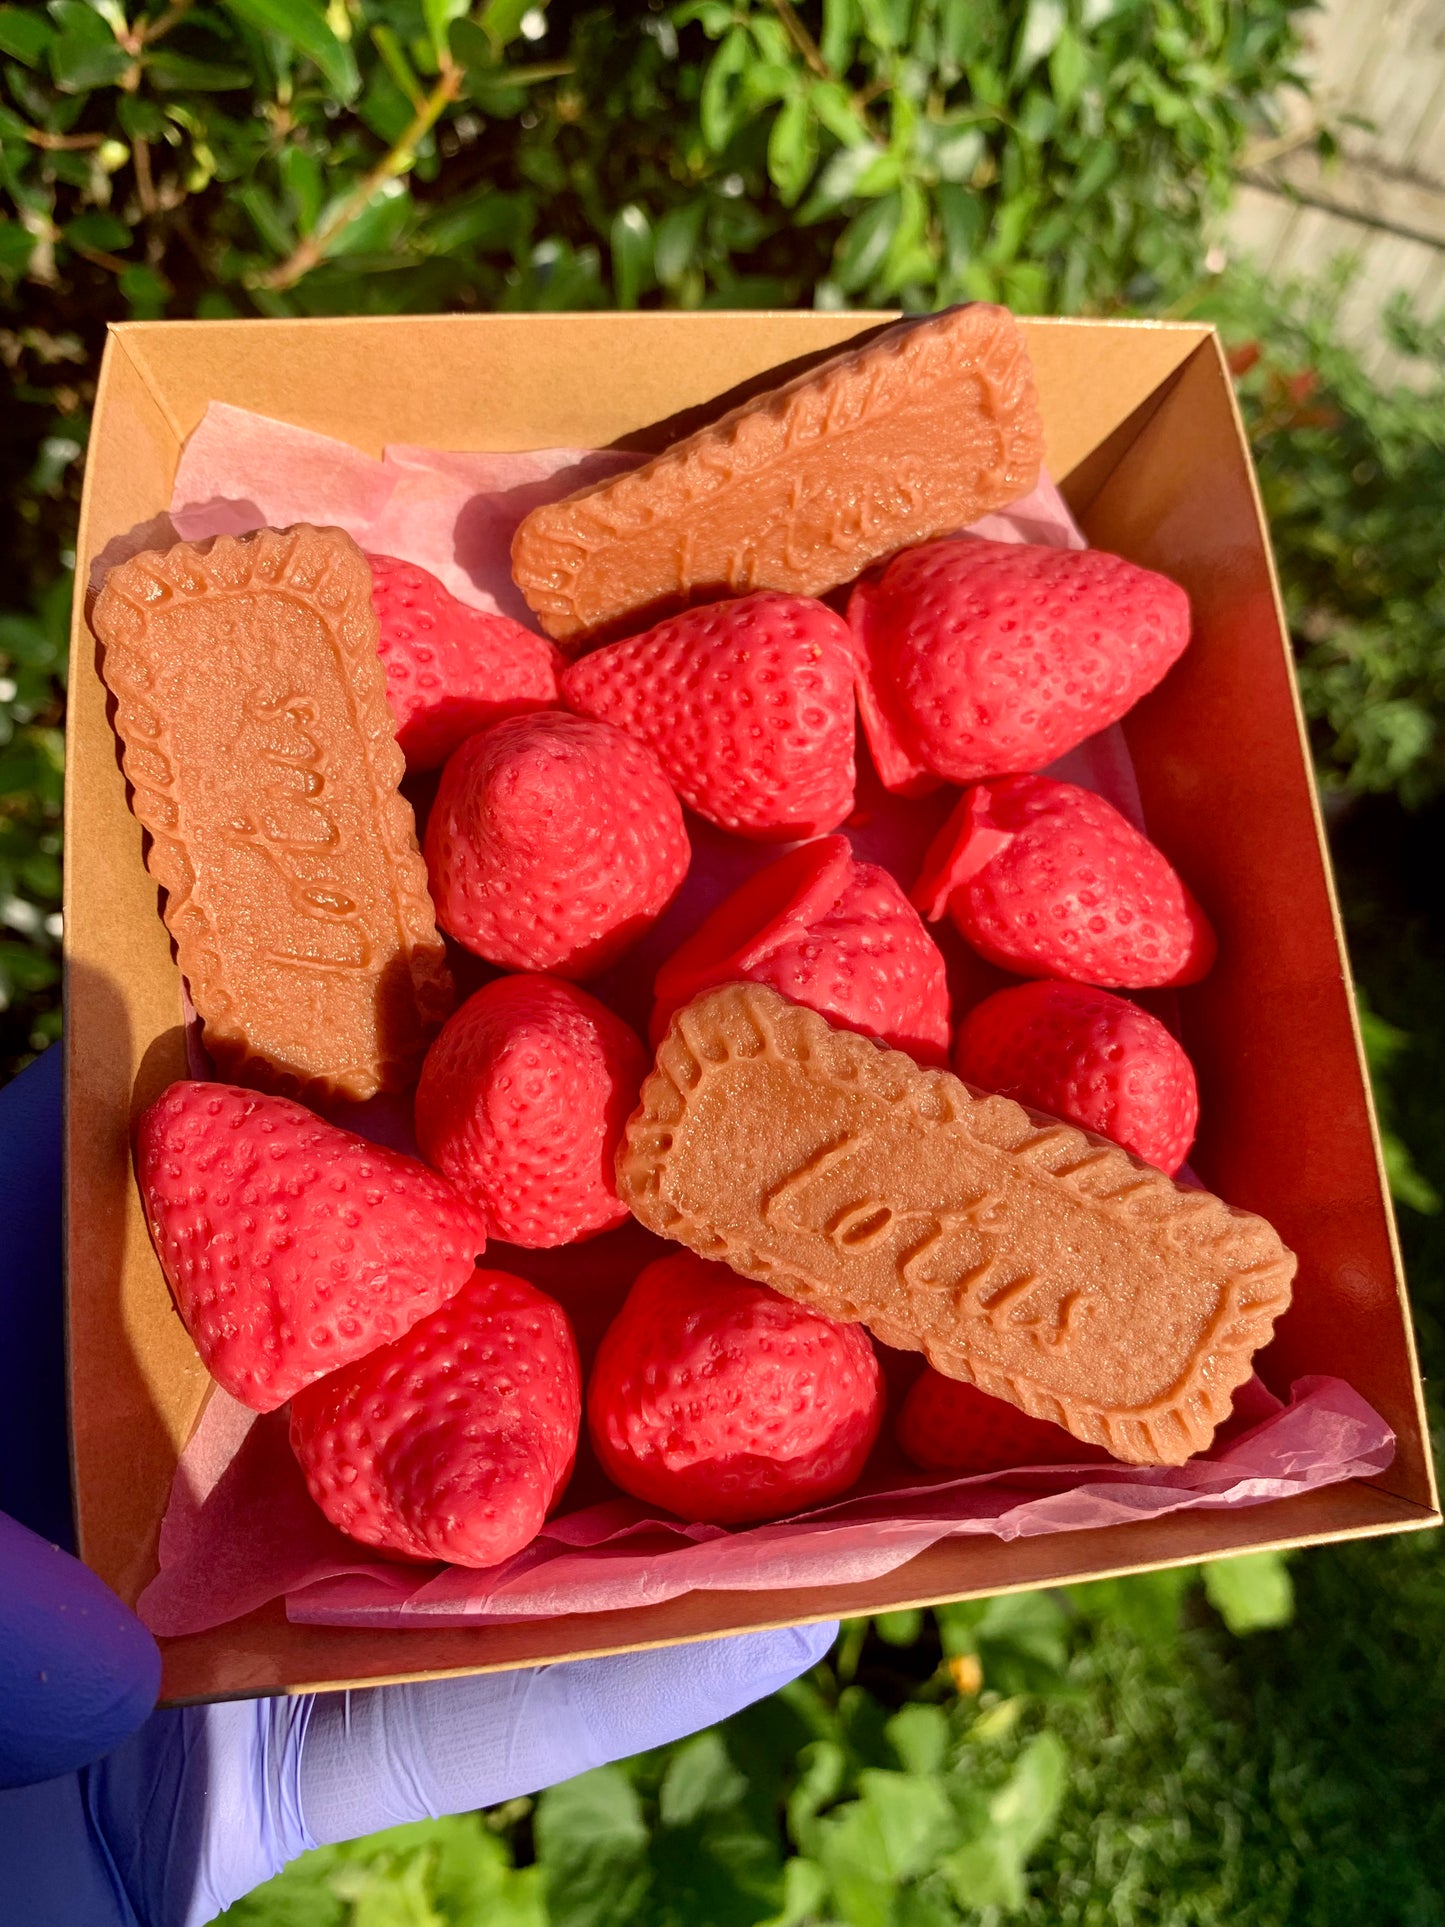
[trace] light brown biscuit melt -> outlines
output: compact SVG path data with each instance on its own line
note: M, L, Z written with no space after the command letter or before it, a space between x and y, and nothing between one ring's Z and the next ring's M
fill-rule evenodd
M818 596L901 548L954 531L1026 494L1037 483L1044 438L1031 366L1021 331L1006 309L977 303L897 327L734 410L638 469L532 511L515 532L513 577L549 636L574 649L586 635L650 621L693 598L766 589Z
M138 555L110 572L92 611L136 816L150 834L147 866L166 892L163 914L220 1076L296 1096L360 1098L406 1087L453 998L410 807L397 790L404 768L379 658L369 564L344 531L301 526Z
M885 1344L924 1352L934 1366L1135 1463L1180 1463L1207 1445L1287 1302L1297 1262L1268 1224L1203 1192L1184 1190L1114 1145L888 1051L757 984L710 991L677 1013L618 1153L619 1193L645 1226L836 1318L862 1321Z

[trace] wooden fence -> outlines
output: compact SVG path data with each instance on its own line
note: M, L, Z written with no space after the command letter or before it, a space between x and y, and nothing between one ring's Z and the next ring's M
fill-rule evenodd
M1388 378L1403 371L1378 329L1381 311L1395 291L1404 291L1427 316L1445 308L1445 0L1327 0L1309 26L1313 100L1286 102L1286 125L1279 139L1260 144L1248 158L1226 239L1230 253L1250 256L1277 277L1318 275L1342 254L1354 258L1357 271L1341 312L1341 330L1376 373ZM1322 165L1312 139L1322 122L1338 134L1342 150L1338 160Z

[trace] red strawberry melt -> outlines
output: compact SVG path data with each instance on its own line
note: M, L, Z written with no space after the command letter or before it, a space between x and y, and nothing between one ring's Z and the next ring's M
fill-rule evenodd
M762 870L728 898L658 972L651 1040L661 1042L673 1010L714 985L739 980L762 982L838 1023L884 1041L924 1061L941 1062L948 1042L949 1004L944 959L898 884L886 870L854 860L847 838L837 834L801 846Z
M388 701L396 717L398 741L410 772L438 768L465 737L506 716L557 704L557 671L562 659L554 645L507 617L470 607L453 596L438 579L417 565L384 555L371 555L372 600L379 626L378 648L386 671Z
M571 983L538 974L502 977L477 992L449 1020L427 1054L415 1100L416 1135L424 1156L474 1202L497 1239L528 1247L565 1245L621 1223L628 1213L616 1194L614 1163L617 1146L649 1064L637 1034L597 1000Z
M1132 988L1193 983L1206 974L1217 952L1214 933L1200 906L1160 851L1105 800L1093 792L1043 776L1025 775L977 785L968 790L930 848L911 898L927 919L938 920L946 909L963 935L984 958L1020 975Z
M439 925L486 960L510 969L553 971L575 979L597 974L622 953L665 908L687 872L690 851L680 805L651 749L608 724L556 711L509 719L465 741L446 764L427 825L425 853Z
M886 788L909 795L935 787L939 779L958 782L1041 768L1120 717L1162 679L1189 641L1189 607L1185 592L1166 577L1105 552L957 537L906 551L854 589L848 613L856 659L859 707L873 758Z
M147 1223L177 1308L209 1372L231 1395L258 1412L274 1410L304 1386L407 1332L465 1284L486 1241L480 1217L448 1181L416 1161L328 1124L296 1102L219 1083L177 1082L143 1113L137 1134L136 1167Z
M953 1063L959 1077L986 1091L1003 1095L1104 1136L1172 1176L1187 1156L1198 1122L1198 1094L1194 1070L1182 1047L1158 1019L1127 1000L1086 985L1039 981L1000 991L978 1003L958 1028Z
M561 677L562 697L573 710L614 723L653 748L682 800L705 819L739 835L765 840L811 836L835 828L852 810L855 783L853 673L848 629L840 617L812 598L761 593L684 611L636 637L599 649L568 668Z
M1008 1402L990 1396L968 1383L946 1377L928 1366L910 1388L898 1416L895 1435L904 1454L922 1470L963 1476L1002 1472L1032 1465L1068 1465L1109 1459L1103 1450L1076 1439L1057 1424L1032 1417Z
M737 1523L779 1516L835 1496L857 1480L879 1430L883 1409L883 1378L868 1335L859 1325L837 1323L687 1251L657 1260L641 1273L601 1344L588 1392L588 1423L602 1467L628 1493L690 1520Z
M480 1271L453 1300L400 1338L306 1389L293 1402L289 1436L313 1498L329 1520L356 1540L412 1558L482 1569L497 1564L532 1542L571 1474L580 1430L581 1388L576 1343L560 1305L521 1279L500 1271Z

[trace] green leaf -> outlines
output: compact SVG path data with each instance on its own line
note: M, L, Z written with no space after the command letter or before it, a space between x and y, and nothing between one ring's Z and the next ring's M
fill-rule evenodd
M997 1907L1013 1910L1022 1906L1027 1896L1024 1874L1027 1859L1052 1828L1062 1799L1066 1776L1066 1756L1058 1737L1046 1731L1027 1743L1007 1783L988 1800L986 1820L973 1839L940 1860L939 1867L957 1903L965 1909Z
M32 992L49 986L59 981L60 971L57 961L43 951L28 944L0 941L0 1009L4 1009L16 992Z
M749 116L777 102L788 99L800 87L800 78L794 67L784 61L764 61L752 60L744 70L739 95L739 106L744 115Z
M1117 148L1110 142L1100 141L1092 144L1087 158L1069 187L1069 201L1075 205L1086 206L1102 189L1118 169L1120 158Z
M812 176L818 157L817 123L808 97L800 92L786 101L774 120L769 136L767 155L769 173L785 206L791 207L797 202Z
M168 282L156 268L144 263L137 263L126 267L117 277L117 287L128 304L132 318L143 320L159 319L164 313L171 290Z
M624 1770L616 1765L601 1767L541 1793L534 1824L538 1864L542 1867L551 1927L635 1927L649 1889L648 1832L637 1793Z
M932 1867L957 1837L958 1818L943 1786L933 1777L866 1768L859 1776L860 1795L872 1810L885 1859L885 1870L894 1882L917 1876Z
M449 51L448 30L451 23L467 14L471 0L422 0L423 16L438 62L442 61Z
M198 60L163 47L145 55L143 64L147 77L160 88L202 91L232 91L251 87L255 79L249 69L234 65Z
M796 217L801 225L811 224L834 212L850 199L887 193L899 181L902 165L898 156L870 142L840 149L825 166L811 195Z
M957 273L971 260L983 231L986 209L982 198L953 184L942 184L934 193L943 235L947 263L950 271Z
M115 215L107 211L95 210L81 215L67 224L63 231L64 237L72 246L83 246L112 253L128 247L132 238L130 228Z
M820 51L824 64L836 75L844 74L852 64L855 45L860 26L859 0L823 0L823 27L820 42Z
M1049 55L1049 77L1055 104L1062 113L1067 113L1078 99L1089 73L1089 57L1078 35L1066 24Z
M414 111L421 111L425 101L424 91L407 55L394 31L384 23L378 23L370 29L371 37L388 75L400 93L404 95ZM449 50L451 57L459 59L454 44Z
M338 38L313 0L221 0L224 5L244 23L278 36L310 59L342 102L353 101L360 90L360 77L352 47Z
M1110 1623L1121 1626L1142 1643L1167 1650L1177 1639L1182 1600L1199 1575L1196 1567L1179 1567L1069 1587L1066 1595L1086 1619L1096 1624Z
M174 124L155 102L140 96L124 95L117 102L117 114L122 130L129 140L142 139L151 140L163 138Z
M886 1729L888 1739L899 1759L910 1774L934 1777L942 1771L947 1757L950 1736L948 1717L940 1706L912 1702L903 1706L889 1719Z
M1063 1675L1068 1653L1066 1613L1056 1598L1041 1591L998 1596L987 1601L973 1631L987 1686L1010 1696L1016 1693L1046 1691L1058 1685Z
M0 6L0 50L30 67L38 67L56 31L39 11L31 11L11 6Z
M392 178L375 189L365 207L342 226L326 243L325 253L328 258L357 254L385 254L397 244L414 210L409 189L403 180ZM334 201L320 210L317 226L325 227L338 202Z
M940 29L944 51L958 69L968 69L993 47L1000 28L999 10L995 0L944 0L940 12Z
M873 1622L874 1629L885 1644L895 1647L905 1648L914 1646L922 1634L924 1623L924 1614L921 1608L905 1608L897 1611L875 1615Z
M673 16L677 27L696 22L710 39L720 39L735 25L735 10L724 0L689 0L689 4L679 7Z
M829 1911L853 1927L892 1927L894 1884L888 1873L886 1854L876 1811L862 1801L855 1799L819 1820L814 1854L826 1878L836 1906Z
M921 125L917 144L921 155L933 168L941 180L950 183L966 183L974 176L985 151L985 139L982 129L975 125L950 126L925 123Z
M653 282L653 238L651 225L645 212L633 202L619 209L609 229L613 285L618 307L625 309L636 309L641 293Z
M295 230L268 191L257 182L248 182L233 191L233 198L247 215L262 242L279 258L288 255L297 243Z
M291 208L296 229L300 234L309 234L316 226L324 199L324 184L320 166L314 153L294 137L282 150L278 158L278 169L283 187Z
M17 278L25 272L36 244L36 239L20 224L0 215L0 277Z
M427 246L438 255L470 251L479 255L500 250L515 255L525 244L531 232L534 210L531 196L485 188L473 196L448 203L429 216L424 233Z
M869 137L847 88L836 80L815 78L808 81L808 97L820 125L846 146L853 147L868 143Z
M666 287L675 287L693 266L706 212L706 202L699 196L668 211L657 224L654 242L654 268L659 281Z
M1204 1563L1202 1572L1205 1594L1232 1634L1241 1635L1289 1624L1293 1617L1294 1603L1292 1579L1282 1553L1267 1550Z
M815 1922L823 1916L827 1895L827 1882L822 1870L815 1862L802 1857L792 1857L784 1865L782 1902L777 1912L766 1919L755 1923L755 1927L805 1927L805 1923Z
M911 0L855 0L865 35L875 50L885 54L906 43L912 12Z
M498 55L519 36L526 15L538 7L539 0L488 0L481 14L480 25ZM468 9L463 0L457 11L464 14ZM426 0L427 5L436 5L438 0ZM546 0L540 0L541 7L545 9Z
M799 1776L787 1803L787 1820L791 1837L804 1853L814 1857L820 1837L818 1815L840 1795L847 1780L847 1756L842 1746L830 1739L819 1739L808 1743L798 1751Z
M1392 1197L1422 1215L1431 1216L1438 1214L1445 1203L1440 1193L1421 1172L1408 1145L1394 1130L1381 1123L1379 1133L1387 1180Z
M747 1794L747 1782L731 1760L721 1733L715 1727L680 1743L671 1754L658 1792L659 1818L665 1827L691 1826L705 1813L736 1805Z
M993 1826L1006 1837L1021 1863L1026 1860L1051 1830L1061 1804L1067 1775L1067 1759L1061 1741L1050 1731L1037 1734L1024 1748L1006 1785L990 1800L990 1816Z
M1022 28L1017 45L1013 67L1013 81L1016 86L1029 76L1040 62L1048 59L1067 26L1067 0L1028 0Z
M461 19L453 22L449 31L449 44L453 58L471 75L494 78L497 66L496 52L492 42L476 22L469 19Z
M737 83L750 60L750 38L742 28L735 28L723 41L708 62L699 97L699 123L704 141L713 154L721 153L733 137L739 118Z
M52 0L49 9L60 31L49 43L48 55L52 77L59 91L76 94L112 84L132 66L132 58L118 45L111 30L99 14L82 0Z

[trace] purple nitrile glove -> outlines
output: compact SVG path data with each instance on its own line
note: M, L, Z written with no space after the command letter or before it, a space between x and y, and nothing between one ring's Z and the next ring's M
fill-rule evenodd
M489 1805L703 1728L787 1683L823 1656L837 1628L828 1625L459 1680L152 1712L160 1668L154 1643L132 1614L55 1542L67 1534L60 1356L60 1054L56 1047L0 1095L0 1501L26 1525L0 1516L0 1789L0 1915L32 1927L199 1927L306 1849L413 1819Z

